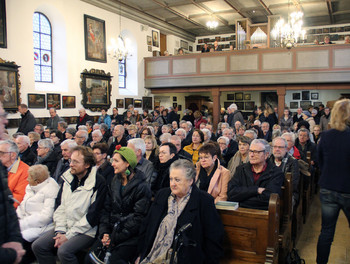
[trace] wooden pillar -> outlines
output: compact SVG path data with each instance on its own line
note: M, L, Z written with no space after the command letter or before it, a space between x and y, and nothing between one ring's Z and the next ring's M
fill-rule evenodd
M278 118L280 119L283 115L284 110L285 106L285 98L286 90L285 86L284 86L277 88L278 102Z
M219 88L212 88L211 92L212 96L213 104L213 131L216 131L217 127L218 124L220 120L220 97L221 91L220 93Z

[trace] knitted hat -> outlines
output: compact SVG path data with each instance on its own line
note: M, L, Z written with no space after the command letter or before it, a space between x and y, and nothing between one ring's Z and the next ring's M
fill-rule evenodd
M118 153L126 159L126 160L133 169L136 167L137 163L137 159L136 155L133 150L127 147L122 147L119 145L117 145L115 150L114 153Z

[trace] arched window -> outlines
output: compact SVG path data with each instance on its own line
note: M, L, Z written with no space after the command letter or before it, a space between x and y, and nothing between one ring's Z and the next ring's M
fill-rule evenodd
M53 78L52 75L52 33L50 21L48 19L43 13L35 12L33 16L33 32L34 54L34 64L35 78L35 82L48 82L52 83Z
M126 63L124 58L122 61L119 61L119 88L121 88L125 89L126 87Z

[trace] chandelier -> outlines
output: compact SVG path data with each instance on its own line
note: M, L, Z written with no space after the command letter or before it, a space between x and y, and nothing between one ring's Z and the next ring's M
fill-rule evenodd
M207 25L208 29L213 30L217 28L218 26L218 22L214 20L209 20L206 24L206 27Z
M299 41L304 41L305 37L306 31L302 29L303 21L302 22L303 13L299 11L291 13L288 17L288 21L286 23L282 17L277 23L271 32L272 38L275 44L275 47L280 46L289 49L296 46Z

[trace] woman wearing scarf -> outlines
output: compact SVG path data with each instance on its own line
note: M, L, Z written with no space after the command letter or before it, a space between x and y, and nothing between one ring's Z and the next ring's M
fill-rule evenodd
M249 147L252 140L248 137L246 136L242 136L237 138L238 142L239 151L236 152L236 153L231 159L228 164L227 168L230 172L230 177L231 179L234 175L237 167L240 165L249 161Z

